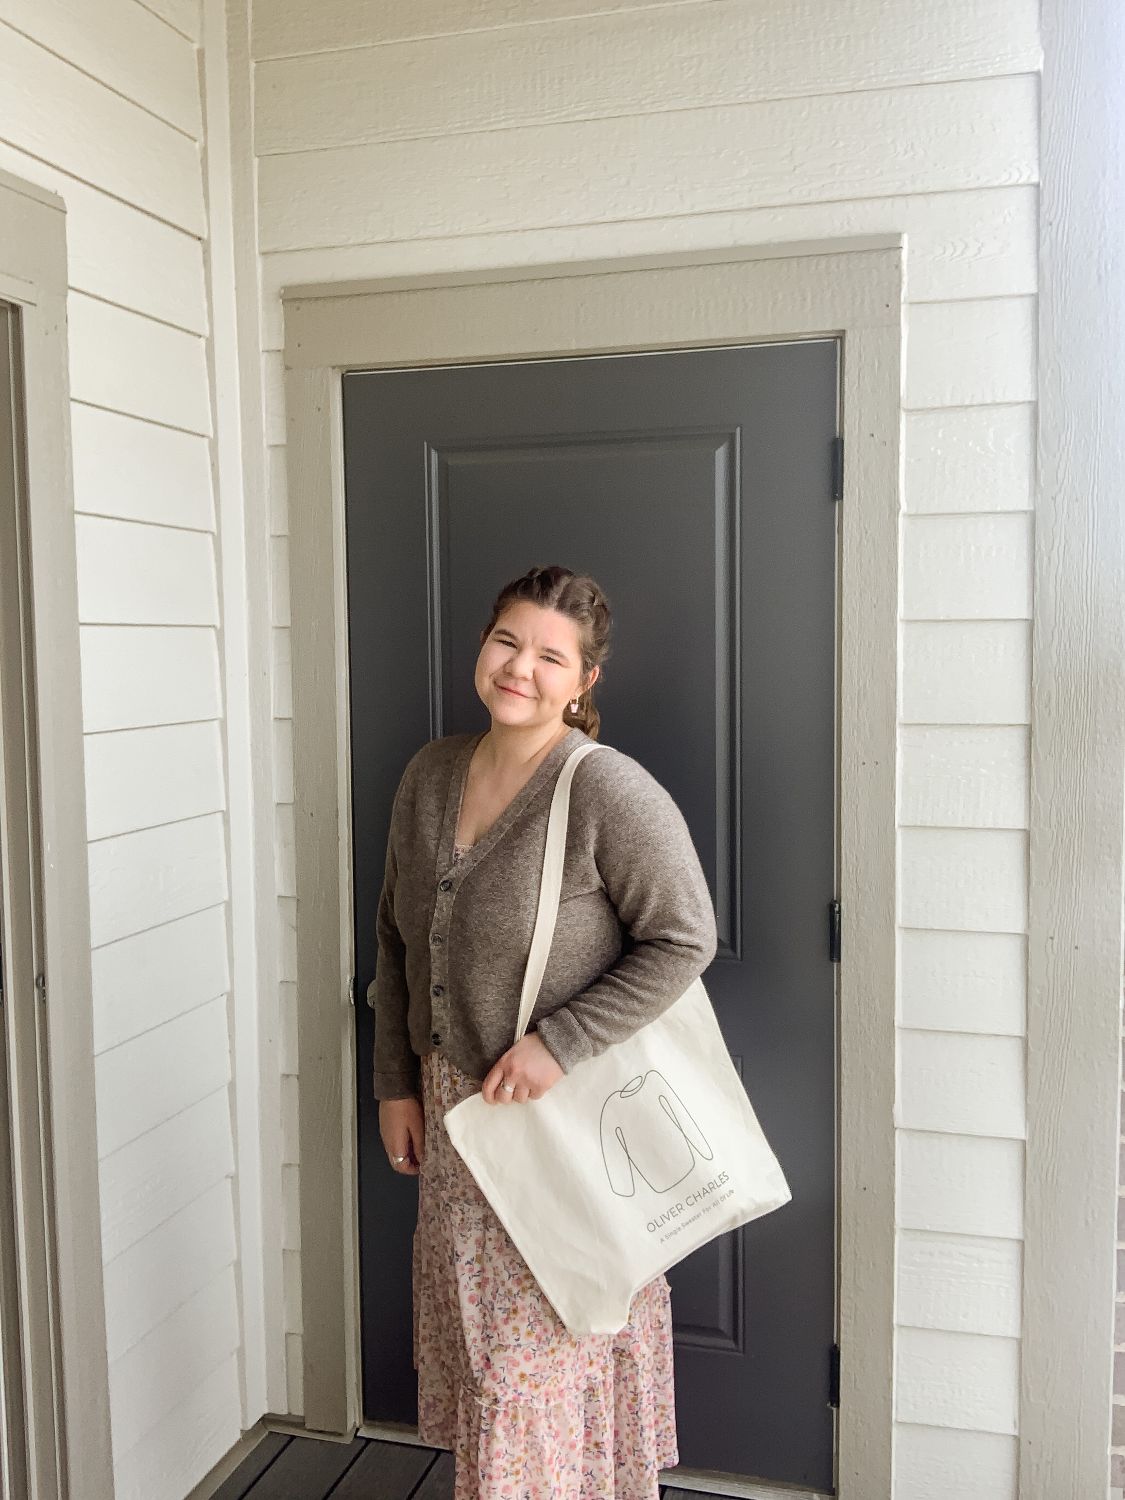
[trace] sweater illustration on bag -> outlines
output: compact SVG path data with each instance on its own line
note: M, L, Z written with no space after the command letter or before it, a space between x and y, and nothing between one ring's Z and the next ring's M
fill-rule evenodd
M699 1126L678 1095L659 1071L652 1070L637 1076L607 1098L600 1116L600 1141L607 1178L615 1195L631 1198L636 1190L634 1172L655 1192L662 1193L676 1186L694 1169L696 1154L710 1162L714 1154Z

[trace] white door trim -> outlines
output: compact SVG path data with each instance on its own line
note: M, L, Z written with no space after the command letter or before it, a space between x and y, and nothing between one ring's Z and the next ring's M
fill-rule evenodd
M49 1281L53 1327L26 1330L39 1376L32 1417L61 1457L55 1493L71 1500L110 1500L113 1485L96 1122L88 872L76 553L70 450L65 211L60 198L0 171L0 296L19 309L24 417L24 487L21 522L29 545L23 577L30 586L24 673L31 700L19 749L38 785L37 812L30 829L38 866L36 967L46 984L37 992L35 972L7 973L4 1021L12 1038L16 1006L35 1015L47 1070L33 1078L25 1056L12 1108L27 1139L38 1138L42 1119L41 1166L22 1181L17 1167L16 1192L42 1205L46 1228L45 1261L36 1254L24 1274Z
M360 1421L355 1170L354 1032L347 987L352 973L346 630L340 393L342 370L695 347L835 335L843 339L842 417L847 457L840 520L840 744L839 891L847 921L839 978L841 1183L839 1202L841 1385L838 1440L839 1493L843 1500L890 1497L893 1418L896 746L903 253L897 239L658 257L345 287L293 288L285 294L290 529L291 603L296 827L304 1419L307 1430L347 1432Z

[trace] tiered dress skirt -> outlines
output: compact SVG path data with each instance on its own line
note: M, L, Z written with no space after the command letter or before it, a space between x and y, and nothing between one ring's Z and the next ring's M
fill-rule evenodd
M541 1291L530 1270L453 1147L443 1124L444 1113L481 1086L437 1051L421 1058L425 1142L413 1252L414 1363L418 1377L419 1436L425 1444L452 1451L455 1461L455 1500L658 1500L658 1471L678 1464L670 1290L667 1276L660 1275L635 1293L628 1323L616 1334L570 1335Z

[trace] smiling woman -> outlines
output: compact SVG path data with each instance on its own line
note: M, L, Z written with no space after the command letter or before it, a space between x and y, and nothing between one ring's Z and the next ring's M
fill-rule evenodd
M492 727L481 741L470 762L458 830L458 843L470 845L485 831L527 781L541 761L568 731L567 715L577 720L583 694L587 696L589 713L596 713L588 696L601 672L596 661L586 671L578 622L561 611L519 597L505 605L497 622L484 632L475 672L475 689L492 716Z
M580 637L582 621L560 609L547 606L530 597L509 591L519 587L519 581L505 589L494 607L491 626L483 632L475 677L476 690L494 717L497 704L524 702L532 706L518 718L494 723L497 736L497 763L505 759L503 728L547 727L553 722L565 722L567 705L570 719L589 729L588 716L596 714L589 696L601 672L600 662L608 651L609 603L595 596L588 605L587 644ZM560 573L562 569L534 569L528 578ZM585 714L578 713L583 695L588 700Z
M510 1046L537 908L544 833L555 781L572 750L594 739L600 717L589 696L608 651L609 607L595 581L559 567L533 570L501 591L482 639L473 681L492 718L487 733L448 735L422 746L404 770L394 801L377 921L379 958L375 987L375 1087L383 1142L394 1171L421 1177L413 1242L413 1354L418 1377L419 1437L456 1453L456 1500L499 1497L515 1478L527 1500L655 1500L660 1469L677 1464L670 1285L662 1274L636 1292L627 1324L614 1335L570 1335L449 1139L443 1117L477 1091L490 1104L522 1106L543 1096L569 1069L629 1036L672 1004L715 955L718 935L709 890L685 820L671 796L637 760L608 746L575 776L560 905L548 966L525 1035Z

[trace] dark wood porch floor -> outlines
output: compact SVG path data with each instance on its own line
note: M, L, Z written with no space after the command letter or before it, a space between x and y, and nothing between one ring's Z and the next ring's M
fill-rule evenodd
M215 1493L214 1500L330 1500L449 1500L453 1493L453 1460L449 1452L358 1437L350 1443L338 1443L269 1432ZM661 1500L723 1500L667 1487L661 1490Z

